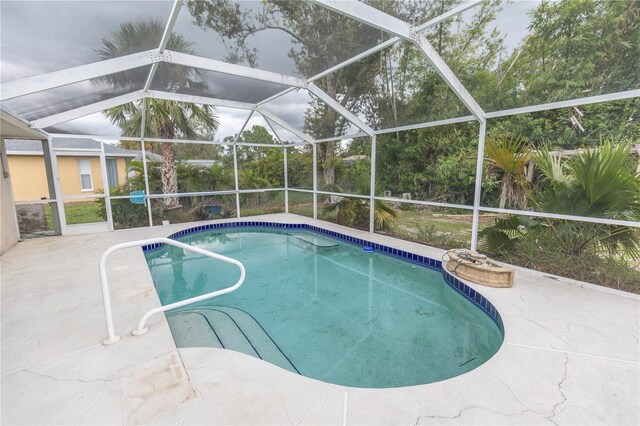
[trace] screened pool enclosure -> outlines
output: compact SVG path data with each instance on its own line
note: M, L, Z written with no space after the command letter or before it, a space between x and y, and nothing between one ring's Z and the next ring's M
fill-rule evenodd
M483 214L548 218L612 226L640 227L634 215L580 214L580 210L553 211L492 198L500 183L487 177L491 167L485 158L486 135L514 129L531 141L557 149L592 147L602 138L638 143L640 86L639 3L634 1L417 1L413 2L328 0L269 2L221 0L203 1L2 2L2 109L43 133L43 156L50 179L50 199L22 199L17 204L49 204L55 224L64 234L76 232L69 211L81 201L96 203L104 210L104 222L89 229L107 230L177 221L175 212L190 207L190 220L253 215L268 203L274 211L301 213L320 220L341 208L326 207L352 201L368 214L358 224L373 233L383 226L376 208L424 206L470 219L470 248L476 250ZM106 189L89 193L86 181L75 193L63 189L64 171L65 146L55 147L58 139L99 140L99 148L73 147L74 155L97 158L95 170L83 162L85 182L93 169L93 187ZM108 147L116 143L137 155L122 171L129 183L118 186ZM130 193L145 191L140 205Z

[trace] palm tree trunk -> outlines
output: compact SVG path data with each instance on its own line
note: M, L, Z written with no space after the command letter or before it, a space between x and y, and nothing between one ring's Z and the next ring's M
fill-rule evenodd
M509 176L508 174L504 174L501 181L501 189L499 201L499 207L500 209L504 209L506 207L506 203L509 196L510 188L510 181Z
M162 143L162 155L163 157L161 171L161 178L163 193L166 194L174 194L178 192L177 169L175 162L175 152L171 143ZM168 197L163 199L164 201L164 209L167 210L173 209L181 207L177 197Z
M322 172L323 183L330 188L335 182L335 166L333 162L335 144L330 142L316 145L318 152L318 158ZM329 75L326 79L327 89L327 94L334 99L337 100L337 77L333 75ZM335 111L333 109L327 108L327 122L330 126L334 126L337 118Z

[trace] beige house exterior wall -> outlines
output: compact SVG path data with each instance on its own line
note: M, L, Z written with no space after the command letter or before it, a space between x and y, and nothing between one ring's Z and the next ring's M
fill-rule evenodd
M79 156L57 156L59 177L63 196L86 195L102 193L103 189L102 171L99 157ZM36 155L7 155L9 166L12 175L12 184L15 201L35 200L49 196L45 166L44 157ZM81 191L78 159L90 159L93 191ZM121 186L126 182L127 174L125 158L117 158L118 181ZM67 200L64 202L83 201L88 201L86 198L77 200Z
M49 198L49 193L45 168L44 156L20 156L8 155L8 162L9 168L12 178L12 185L15 201L37 200L43 197Z

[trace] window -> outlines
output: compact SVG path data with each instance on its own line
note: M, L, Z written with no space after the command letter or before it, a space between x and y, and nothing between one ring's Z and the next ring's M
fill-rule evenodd
M117 159L106 159L106 165L107 173L109 188L113 188L118 187L119 183L117 165Z
M80 177L81 191L85 192L86 191L93 191L93 186L92 181L90 160L86 159L78 159L78 168Z

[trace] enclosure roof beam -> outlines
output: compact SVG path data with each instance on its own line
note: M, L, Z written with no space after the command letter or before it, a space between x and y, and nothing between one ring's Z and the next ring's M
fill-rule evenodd
M286 89L273 95L267 98L262 100L255 105L258 106L267 103L280 97L297 89L294 87L290 87Z
M405 39L411 40L412 31L414 30L410 24L388 14L380 10L359 1L327 0L312 0L312 2L345 16L352 18L366 24L391 33Z
M3 83L0 89L0 100L2 101L18 97L75 83L148 65L154 62L154 57L158 55L157 49L137 53L116 58L79 66Z
M307 84L306 80L291 76L196 56L167 50L162 53L157 49L147 51L79 66L4 83L0 87L0 100L2 101L95 78L161 62L172 63L257 80L295 87L306 88Z
M454 73L423 34L415 34L415 43L422 51L426 58L445 81L454 93L474 116L480 121L485 121L485 112L464 86Z
M163 53L166 48L171 36L176 21L183 3L183 0L175 0L174 4L170 13L169 19L166 26L162 37L160 43L159 49L159 53Z
M253 110L254 104L229 100L200 96L160 91L150 90L145 93L145 97L166 100L188 103L192 103L222 107L246 110Z
M340 63L307 79L308 83L313 82L363 59L402 40L402 38L395 36L371 48ZM476 7L485 0L473 0L464 3L416 27L416 30L423 31L436 25L471 8ZM259 102L258 105L264 104L293 90L291 87L266 99Z
M319 98L325 103L339 114L366 133L371 136L375 134L374 130L355 115L313 83L308 83L308 90Z
M484 121L484 112L479 105L436 51L421 31L407 23L359 1L323 0L311 0L315 3L334 11L380 29L394 34L415 44L421 49L427 60L444 80L455 94L478 120Z
M44 128L75 119L103 111L107 109L138 100L144 99L145 95L143 91L136 91L130 93L87 105L35 120L30 123L31 127L40 129Z
M315 140L307 134L300 131L279 117L259 106L254 109L266 118L267 118L299 137L307 143L314 144Z
M486 118L495 118L522 114L538 112L550 110L597 103L615 101L640 97L640 89L627 90L629 91L618 92L602 95L580 98L576 99L543 104L498 111L488 112L486 114Z
M251 119L255 111L251 110L239 131L236 135L232 144L236 145L242 134L247 125Z
M149 98L189 103L193 103L246 110L253 110L254 104L198 96L160 91L149 91L145 92L141 90L91 104L39 119L32 122L30 127L39 128L43 128L82 117L131 102L142 99Z
M269 128L273 133L278 142L283 146L285 146L284 142L282 140L277 133L273 127L270 120L265 117L265 121L269 127Z
M435 17L424 23L417 26L415 30L423 31L440 23L467 10L475 7L479 5L486 0L471 0L463 3L442 14Z
M428 122L396 127L390 128L386 128L375 131L376 135L392 133L411 130L455 124L459 123L472 122L477 122L476 118L471 115L466 116L458 117L448 119L439 120Z
M159 52L161 55L164 51L170 38L176 21L183 3L183 0L175 0L174 4L172 9L159 45ZM149 90L158 67L160 63L154 63L151 68L144 87L144 91Z
M306 88L307 84L306 80L292 76L277 73L249 67L201 57L193 55L166 50L163 55L163 61L201 69L242 77L296 87Z

